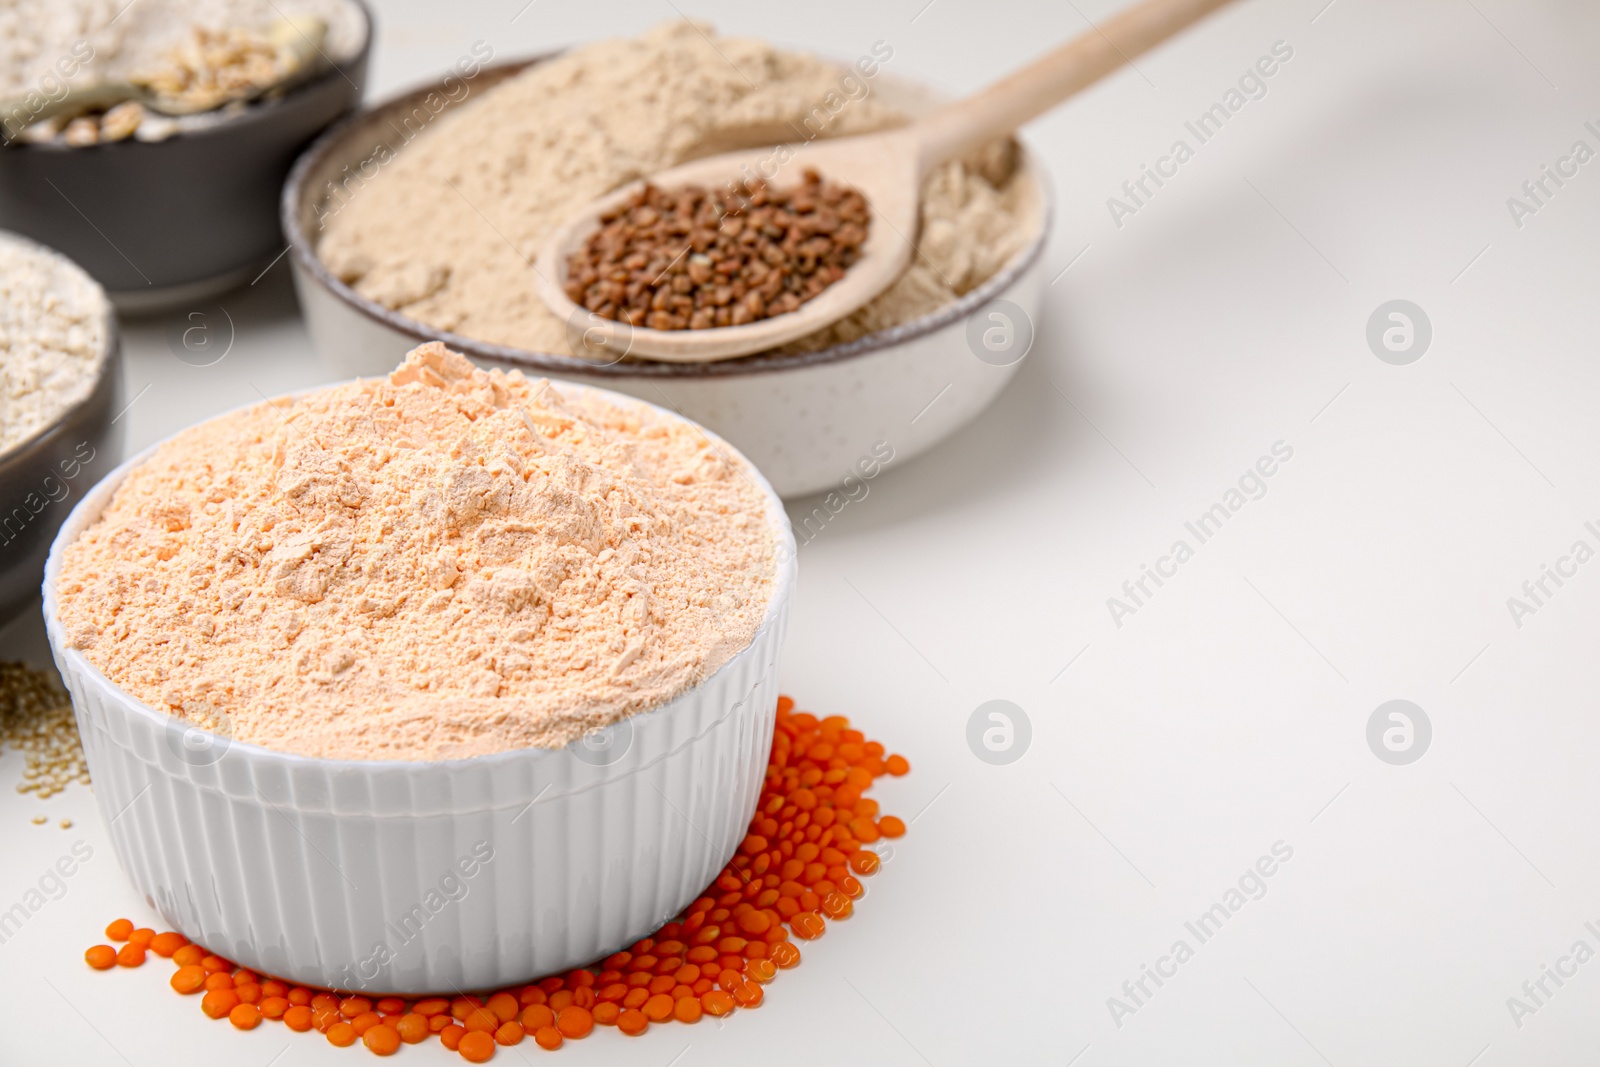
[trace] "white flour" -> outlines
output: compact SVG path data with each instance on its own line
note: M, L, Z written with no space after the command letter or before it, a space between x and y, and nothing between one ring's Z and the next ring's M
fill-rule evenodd
M109 305L102 291L80 268L56 254L0 233L0 456L22 444L91 392L107 354Z

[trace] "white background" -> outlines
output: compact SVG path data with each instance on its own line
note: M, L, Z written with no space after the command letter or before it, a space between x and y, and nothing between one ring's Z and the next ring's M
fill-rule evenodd
M1247 0L1029 128L1060 194L1036 345L1017 379L985 417L924 458L895 464L806 548L782 680L805 708L847 714L913 762L913 774L880 788L886 811L919 817L863 903L775 983L764 1006L719 1025L659 1026L635 1042L608 1031L562 1050L563 1062L701 1065L768 1062L1384 1065L1590 1064L1600 1035L1600 962L1589 962L1518 1028L1506 1001L1600 921L1596 690L1600 562L1590 562L1519 629L1505 603L1598 520L1595 332L1600 160L1591 163L1519 230L1505 201L1600 122L1600 8L1575 0ZM118 868L87 789L39 803L11 794L21 758L0 758L0 907L10 906L78 838L95 856L0 952L0 1061L138 1065L224 1058L247 1067L331 1061L332 1047L274 1024L240 1035L165 989L170 966L92 974L80 954L118 914L154 923ZM650 0L621 4L487 1L384 4L369 100L438 73L482 38L504 58L649 26L682 10L734 31L848 57L888 40L895 73L971 90L1109 14L1116 4L887 0L785 4ZM131 449L214 412L331 378L310 347L283 265L223 302L239 325L234 350L216 367L192 368L168 351L165 320L126 325ZM1279 39L1294 59L1136 215L1115 226L1105 203ZM1105 603L1280 439L1295 452L1254 500L1120 628ZM1433 322L1433 346L1410 367L1380 363L1364 340L1369 314L1395 297L1417 302ZM988 766L967 749L966 721L981 702L1013 700L1032 718L1032 748L1011 766ZM1424 707L1435 737L1419 763L1387 766L1366 745L1367 717L1395 697ZM1207 945L1184 930L1278 840L1294 855ZM1118 1028L1106 1002L1182 936L1196 956ZM47 657L36 621L0 632L4 656ZM447 1062L433 1044L401 1053L407 1060ZM496 1062L542 1056L528 1043Z

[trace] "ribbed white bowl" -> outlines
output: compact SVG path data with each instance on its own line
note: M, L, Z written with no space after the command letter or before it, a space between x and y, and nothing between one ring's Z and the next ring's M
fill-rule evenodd
M175 930L253 970L309 984L361 992L416 993L489 988L589 963L646 934L680 912L732 856L747 827L762 785L774 721L778 659L796 572L793 536L777 496L757 473L781 560L771 603L753 642L704 682L670 702L558 751L530 749L454 761L335 761L280 753L199 731L119 689L77 651L65 647L55 591L63 548L96 520L130 469L149 455L149 449L112 472L79 502L55 540L46 570L43 611L55 660L72 697L97 799L120 862L140 892ZM624 406L643 402L601 390L590 390ZM555 382L564 393L587 388Z

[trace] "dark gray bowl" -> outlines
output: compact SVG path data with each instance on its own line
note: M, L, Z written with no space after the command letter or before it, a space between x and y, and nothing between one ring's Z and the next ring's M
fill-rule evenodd
M0 626L6 623L39 596L46 559L56 533L80 496L121 461L124 424L116 421L121 412L123 392L119 338L114 315L108 310L107 339L109 349L92 392L21 446L0 456Z
M367 24L362 46L354 58L275 99L255 104L231 120L149 144L131 139L102 145L18 144L0 149L0 226L56 249L82 266L106 289L119 309L135 312L155 311L233 287L268 264L285 246L278 222L278 197L285 177L299 152L325 128L357 107L363 93L373 32L373 17L364 0L353 0Z

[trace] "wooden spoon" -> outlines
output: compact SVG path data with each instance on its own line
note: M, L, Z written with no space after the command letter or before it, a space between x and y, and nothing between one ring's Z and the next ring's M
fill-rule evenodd
M620 188L586 206L548 239L537 261L537 291L550 310L567 322L574 355L613 362L627 355L674 362L716 361L762 351L808 335L837 321L872 300L904 272L915 248L920 185L934 167L1010 132L1203 17L1230 0L1144 0L1010 76L907 127L873 134L725 153L680 165ZM825 178L853 186L866 197L873 216L858 258L843 277L796 310L741 325L699 329L657 330L604 319L572 302L564 290L568 259L600 225L600 215L623 204L647 182L665 190L690 185L718 189L756 175L781 188L774 177L778 170L797 177L806 168L814 168Z

